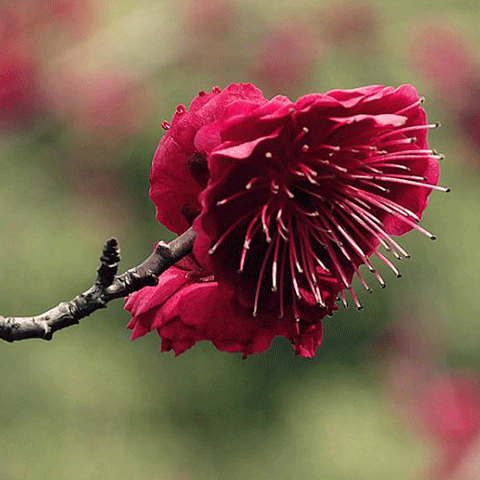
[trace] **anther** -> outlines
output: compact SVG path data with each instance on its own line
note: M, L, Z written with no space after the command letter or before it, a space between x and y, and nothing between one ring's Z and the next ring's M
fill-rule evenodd
M186 110L184 105L181 104L176 107L176 113L179 114L183 114Z
M309 145L305 144L302 147L302 152L307 153L309 149Z
M171 127L170 123L166 121L164 121L163 123L162 121L161 127L166 131L168 131Z
M308 133L309 131L310 130L306 127L303 127L302 129L304 133Z
M274 157L273 156L271 152L266 152L265 155L265 157L270 159L270 158Z
M218 94L221 93L221 89L218 86L215 86L214 88L213 86L212 93Z

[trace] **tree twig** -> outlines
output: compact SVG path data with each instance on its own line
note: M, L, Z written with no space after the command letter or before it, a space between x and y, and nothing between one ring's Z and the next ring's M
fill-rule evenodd
M146 286L157 285L159 275L186 255L191 252L196 234L191 228L168 244L159 242L155 250L144 262L120 275L116 276L120 255L120 250L116 239L112 238L106 242L97 272L97 278L92 287L78 295L69 302L63 302L51 309L37 316L25 317L4 317L0 315L0 339L10 342L32 338L50 340L56 331L79 323L79 320L89 315L100 308L106 308L108 302L114 299L124 297Z

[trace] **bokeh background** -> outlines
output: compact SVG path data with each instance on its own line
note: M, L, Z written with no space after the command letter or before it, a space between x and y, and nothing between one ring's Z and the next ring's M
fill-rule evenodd
M421 225L438 235L435 243L415 232L400 240L413 259L397 263L404 277L398 281L390 271L383 272L388 286L369 295L357 288L365 310L341 309L325 323L325 340L314 359L296 358L287 342L278 338L267 353L243 359L202 343L178 357L159 353L159 339L154 333L131 343L126 328L129 318L120 300L71 328L57 333L51 343L34 340L0 345L0 478L17 480L56 479L220 480L226 479L423 480L480 478L478 435L480 431L480 195L480 3L462 0L405 0L401 2L326 0L3 0L0 4L0 314L25 315L41 312L91 286L104 239L116 235L122 247L122 270L137 264L149 254L155 241L173 237L155 222L154 208L148 198L148 174L153 152L177 104L187 104L200 91L235 82L254 81L269 97L281 92L295 98L307 93L372 84L414 84L425 98L429 118L444 125L430 132L430 144L447 156L442 162L442 183L452 187L451 195L434 192Z

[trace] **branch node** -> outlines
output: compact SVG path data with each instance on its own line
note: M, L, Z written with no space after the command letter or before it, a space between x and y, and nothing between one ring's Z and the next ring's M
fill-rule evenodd
M158 277L153 270L149 269L148 269L146 273L145 281L145 285L148 286L155 286L157 285L159 280Z
M113 282L117 273L118 265L120 261L120 251L117 240L115 238L111 238L105 243L99 265L97 269L97 278L95 283L104 289L109 287Z
M51 328L46 322L42 322L42 326L44 330L44 337L42 337L46 340L51 340L53 337L53 332Z
M6 341L10 343L13 343L15 339L11 331L11 320L9 317L8 319L0 315L0 325L1 323L0 332L0 337Z
M155 251L160 256L167 261L172 261L174 257L172 252L168 244L163 241L159 241L157 244Z

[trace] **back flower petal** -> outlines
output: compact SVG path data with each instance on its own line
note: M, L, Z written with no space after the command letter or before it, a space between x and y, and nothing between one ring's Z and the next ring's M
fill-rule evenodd
M208 178L208 171L206 157L208 150L218 145L215 129L202 133L202 128L220 118L227 108L236 108L238 115L266 102L261 91L251 84L233 84L222 91L216 87L211 93L201 92L192 102L189 109L179 105L170 123L164 122L163 126L167 131L158 146L153 158L150 180L150 196L156 207L158 221L177 234L184 232L190 225L192 220L200 211L198 195L206 185Z

